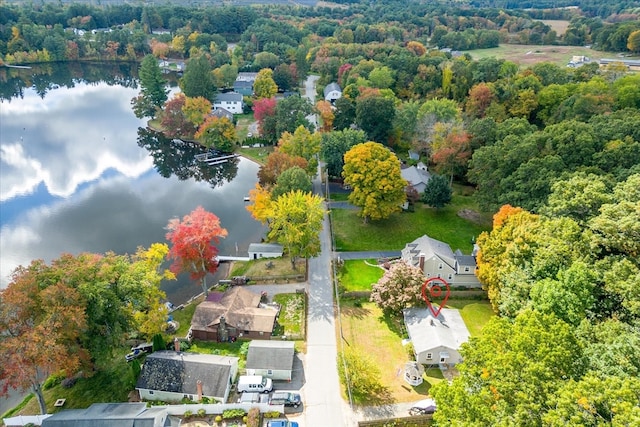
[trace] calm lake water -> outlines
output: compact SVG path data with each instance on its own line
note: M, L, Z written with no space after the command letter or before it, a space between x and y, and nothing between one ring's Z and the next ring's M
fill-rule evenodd
M28 265L32 259L43 259L48 262L64 253L97 252L134 253L139 246L147 247L154 242L165 242L165 227L170 218L184 216L200 205L217 215L230 235L219 244L220 254L246 256L249 243L261 241L266 229L246 212L244 199L257 180L258 165L245 159L219 166L202 166L192 157L200 148L178 144L145 129L145 122L135 118L129 101L140 92L131 78L89 81L73 76L60 85L39 75L33 85L16 88L14 80L0 76L0 188L0 289L7 286L10 274L17 265ZM182 275L178 281L162 283L168 299L175 304L181 304L200 291L200 286ZM30 82L22 70L22 81Z

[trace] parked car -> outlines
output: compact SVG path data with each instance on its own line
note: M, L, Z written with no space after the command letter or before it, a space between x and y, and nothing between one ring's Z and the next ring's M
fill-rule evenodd
M296 422L294 422L286 420L272 420L268 422L267 427L299 427L299 424Z
M301 402L301 398L299 394L295 393L283 392L274 392L271 396L269 403L271 405L278 405L282 404L282 405L296 408L300 406Z
M253 392L243 392L238 400L238 403L269 403L269 396L261 393Z
M238 392L249 392L268 393L273 390L272 379L257 375L248 375L244 376L239 376L237 388Z
M125 356L126 361L128 362L133 360L143 355L144 354L151 353L153 348L153 347L152 343L144 343L137 346L131 348L131 352L126 355Z
M409 415L422 415L433 414L436 409L436 402L432 399L424 399L413 404L413 405L409 410Z

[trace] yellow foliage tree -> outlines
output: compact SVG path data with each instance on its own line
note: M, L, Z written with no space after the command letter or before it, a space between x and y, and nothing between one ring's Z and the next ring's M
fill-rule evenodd
M349 197L351 203L361 208L359 214L366 223L369 219L376 220L387 218L395 212L399 212L406 199L405 190L407 183L401 176L399 159L389 149L378 143L370 141L353 147L344 155L344 162L343 175L345 183L351 186L353 190Z
M270 192L258 183L257 182L255 188L249 191L250 204L246 208L251 214L253 218L262 223L267 224L271 215L271 199Z
M288 132L284 132L278 142L278 150L291 156L296 156L304 158L308 163L307 172L311 174L316 172L318 164L317 155L320 151L321 143L321 135L317 133L312 134L308 129L301 125L292 134Z

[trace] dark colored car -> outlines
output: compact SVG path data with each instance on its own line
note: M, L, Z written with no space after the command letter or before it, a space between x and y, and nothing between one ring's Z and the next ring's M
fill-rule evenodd
M436 409L436 402L432 399L424 399L424 400L417 402L410 408L409 413L411 415L422 415L433 414Z
M296 407L300 406L301 402L301 398L299 394L295 393L283 392L274 392L271 396L269 404L274 405L279 405L281 404L285 406L292 407Z

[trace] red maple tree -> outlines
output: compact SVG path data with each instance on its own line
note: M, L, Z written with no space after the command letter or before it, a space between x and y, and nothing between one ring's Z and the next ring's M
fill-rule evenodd
M200 281L205 297L208 291L206 280L207 274L216 272L218 265L217 255L219 250L212 242L218 244L221 238L226 237L228 233L226 229L221 227L219 218L215 214L208 212L199 205L194 211L180 219L176 218L170 220L167 227L168 231L166 237L172 244L168 256L173 262L169 269L175 274L185 272L189 273L192 280Z

